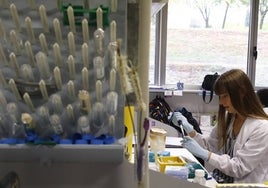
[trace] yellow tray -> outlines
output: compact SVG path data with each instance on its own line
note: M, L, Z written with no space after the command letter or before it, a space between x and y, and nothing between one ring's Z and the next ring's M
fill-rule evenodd
M161 157L157 157L157 164L159 168L159 171L163 173L165 172L166 165L167 166L183 166L187 163L179 156L159 156Z

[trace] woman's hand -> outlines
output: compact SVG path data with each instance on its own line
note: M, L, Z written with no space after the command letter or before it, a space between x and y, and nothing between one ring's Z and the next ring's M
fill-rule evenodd
M207 161L210 157L211 153L207 150L201 147L195 140L188 136L185 136L183 140L180 142L182 142L182 146L185 148L194 155L198 157L202 158L202 159Z
M181 121L183 128L186 132L188 134L192 132L193 131L194 131L193 127L188 121L185 116L184 116L179 112L174 112L172 115L172 123L177 126L179 127L179 123L177 122Z

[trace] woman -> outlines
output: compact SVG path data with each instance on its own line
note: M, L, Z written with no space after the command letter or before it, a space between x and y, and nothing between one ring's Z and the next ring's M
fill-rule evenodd
M205 138L200 134L196 133L193 128L180 113L174 113L172 118L173 124L181 120L184 128L188 135L183 141L183 146L196 156L200 157L217 169L213 171L214 177L218 182L233 183L231 182L252 183L263 183L268 180L268 116L264 111L260 102L249 79L245 73L237 68L223 73L217 80L214 86L215 92L219 97L218 123L213 129L209 137Z

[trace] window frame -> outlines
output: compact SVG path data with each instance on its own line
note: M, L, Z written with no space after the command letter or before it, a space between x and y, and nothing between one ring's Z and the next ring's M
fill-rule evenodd
M167 33L168 11L168 2L156 13L155 40L155 53L154 58L155 56L154 63L155 68L154 71L154 82L149 85L159 86L163 86L167 84L165 83L166 77L166 65ZM247 64L247 72L246 72L250 79L255 88L256 66L256 59L254 55L258 50L257 46L258 28L258 20L259 0L250 0L250 9L249 28L248 41ZM193 86L185 84L186 88L190 88L190 90L200 90L200 86Z

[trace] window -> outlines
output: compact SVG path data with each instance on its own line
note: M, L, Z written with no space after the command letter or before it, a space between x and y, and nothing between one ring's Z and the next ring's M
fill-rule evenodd
M257 46L257 50L258 52L256 62L253 65L254 68L256 64L255 82L255 86L258 87L268 87L268 78L267 74L268 68L268 25L266 13L268 12L268 2L266 1L260 1L258 15L259 21L260 22L256 23L258 31ZM254 4L253 4L253 6L259 6Z
M264 17L261 30L257 15L261 13L257 7L263 7L264 11L265 5L259 5L253 0L243 3L240 1L232 1L233 3L227 4L228 1L218 1L194 0L190 1L176 0L169 0L168 4L157 14L162 14L162 19L167 21L167 28L162 27L161 32L167 33L167 37L166 52L159 51L160 56L166 53L165 61L157 59L157 53L154 54L156 58L151 58L150 64L150 68L161 67L166 72L160 71L156 74L156 70L150 69L150 84L154 84L158 85L165 84L175 84L180 81L186 86L195 86L196 89L201 85L204 75L217 72L220 74L232 68L239 68L247 72L257 86L264 86L268 79L265 75L268 69L268 46L266 45L268 38L268 24ZM256 29L255 23L258 27L258 47L254 42L257 36L254 32ZM253 57L254 53L254 46L259 53L257 60ZM157 31L159 22L155 22L155 27L151 27L153 32ZM151 34L152 40L155 40L155 46L159 46L159 41ZM151 80L157 76L162 80L155 82L158 79ZM167 15L161 12L166 9ZM164 63L165 66L157 65Z

